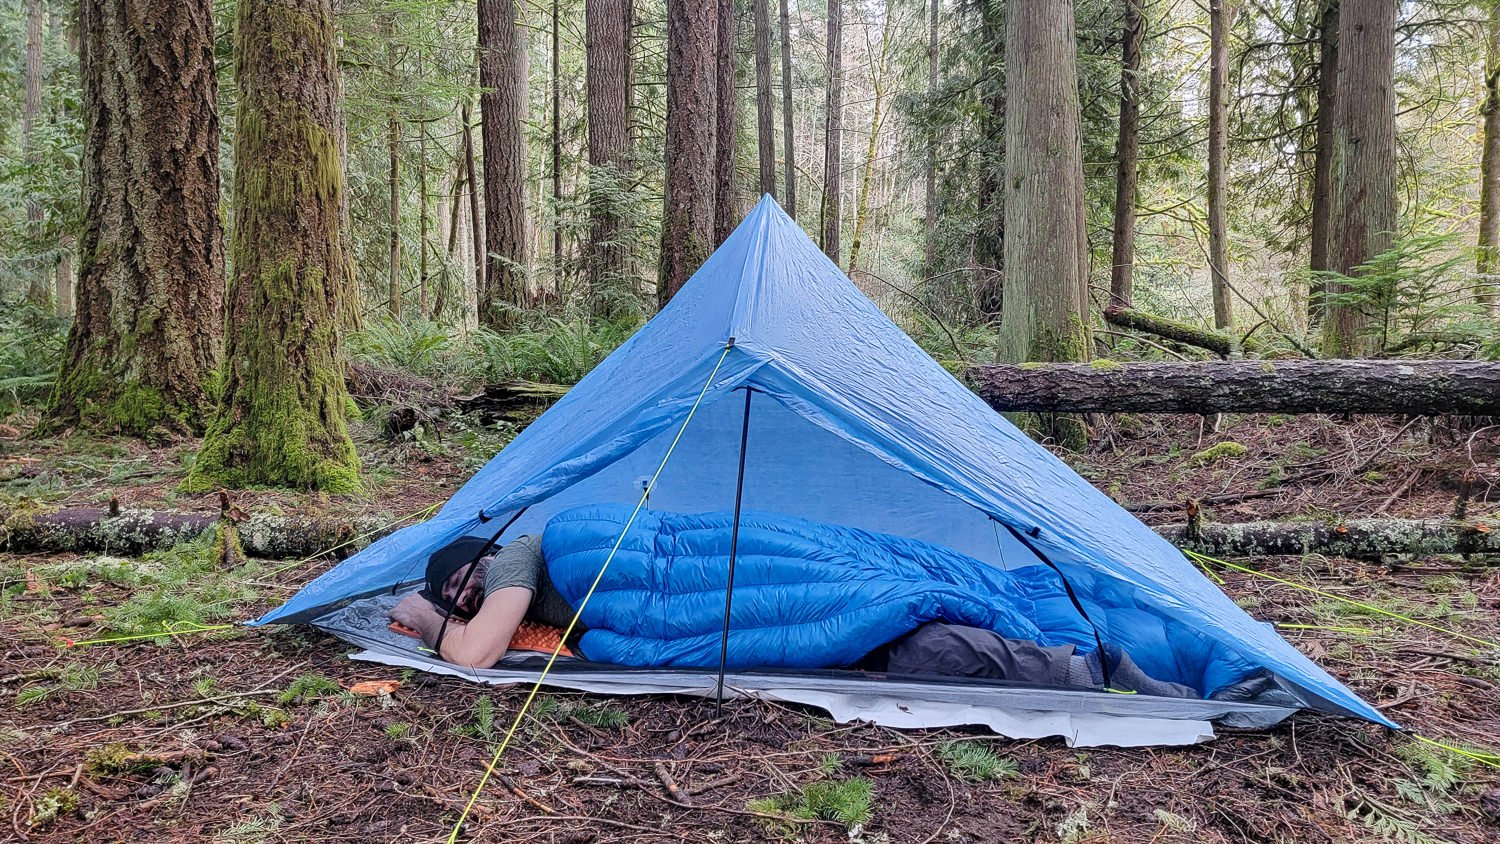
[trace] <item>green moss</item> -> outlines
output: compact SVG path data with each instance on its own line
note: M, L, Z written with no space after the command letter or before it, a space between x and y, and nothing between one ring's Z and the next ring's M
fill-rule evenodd
M1090 364L1091 368L1097 371L1110 371L1122 369L1123 365L1119 362L1108 358L1099 358L1093 360Z
M1188 464L1201 466L1227 459L1232 459L1240 457L1248 453L1248 448L1240 443L1232 441L1225 441L1193 454L1188 460Z

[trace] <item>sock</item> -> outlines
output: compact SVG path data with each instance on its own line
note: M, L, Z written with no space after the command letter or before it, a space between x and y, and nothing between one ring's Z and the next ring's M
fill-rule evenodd
M1097 658L1090 662L1094 655L1082 656L1075 653L1069 660L1066 682L1068 686L1091 688L1099 688L1102 684L1102 677L1097 674Z

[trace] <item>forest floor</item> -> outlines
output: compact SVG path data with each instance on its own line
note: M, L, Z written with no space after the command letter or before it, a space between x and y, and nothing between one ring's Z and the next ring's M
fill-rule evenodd
M836 725L817 710L760 702L731 702L721 723L708 702L685 698L612 698L548 692L503 760L466 825L471 840L536 842L804 840L826 842L1493 841L1500 835L1500 771L1401 734L1345 719L1304 713L1265 733L1228 732L1202 746L1161 749L1068 748L1060 740L1010 741L976 730L899 731L865 725ZM444 841L524 693L347 660L348 646L312 629L282 627L67 647L66 642L158 629L159 619L192 617L219 623L256 617L334 562L246 562L230 571L192 545L133 561L89 555L0 555L0 757L0 838L34 841ZM1496 473L1500 430L1420 421L1251 416L1230 418L1215 432L1194 418L1100 419L1093 448L1068 460L1093 482L1150 522L1179 521L1186 498L1220 498L1208 508L1216 519L1450 515L1461 496L1470 516L1500 513ZM1404 561L1391 567L1310 556L1239 561L1323 592L1319 595L1238 571L1218 572L1224 589L1256 618L1277 623L1288 639L1392 718L1424 736L1492 749L1500 742L1500 650L1451 633L1492 640L1500 626L1500 571L1443 560ZM27 439L19 427L0 431L0 506L100 504L217 511L217 499L177 493L195 444L92 438ZM445 498L514 432L445 425L442 434L385 442L361 426L368 492L335 499L266 492L236 494L241 508L404 516ZM1351 599L1445 629L1403 622L1329 597ZM389 680L382 691L355 684Z

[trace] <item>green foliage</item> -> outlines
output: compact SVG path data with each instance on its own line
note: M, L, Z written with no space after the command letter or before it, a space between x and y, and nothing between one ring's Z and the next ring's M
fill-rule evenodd
M1248 448L1240 443L1232 441L1223 441L1192 455L1187 462L1192 465L1203 466L1240 457L1248 453Z
M567 717L589 726L610 729L622 729L630 723L630 714L619 707L603 705L580 704L567 708Z
M1014 759L1002 757L978 741L947 741L937 746L937 753L953 774L961 779L979 782L993 781L1006 777L1019 777L1019 767Z
M339 694L344 689L335 681L318 673L306 673L296 678L278 697L278 703L284 705L310 702L314 700Z
M796 818L830 820L849 827L866 823L872 814L873 786L868 778L856 777L844 780L823 780L807 784L796 792L751 800L747 804L748 810L768 814L785 815Z
M49 789L39 798L34 801L29 824L33 829L44 829L60 818L77 812L80 805L78 793L69 788L58 786Z
M130 635L169 631L176 625L210 623L237 616L239 607L261 599L250 583L262 568L259 563L247 562L228 570L224 569L224 550L215 529L199 537L167 549L148 553L134 563L134 577L123 578L133 590L129 597L104 609L105 627L110 635ZM119 570L100 566L101 573ZM159 642L170 641L164 636Z
M67 323L46 309L22 302L0 302L0 416L14 412L21 407L43 403L52 390L65 346Z
M468 360L470 375L485 382L518 379L566 385L576 383L630 336L638 326L633 323L597 323L589 321L544 317L532 326L503 334L481 329L470 334Z
M97 688L103 671L115 669L112 664L105 669L76 662L68 662L60 668L48 669L42 674L52 682L24 687L16 694L16 707L23 707L39 703L59 693L86 691Z
M1347 286L1347 292L1325 294L1329 305L1342 305L1362 311L1370 318L1364 341L1376 356L1401 355L1467 354L1495 349L1500 339L1495 322L1474 299L1475 282L1466 268L1472 265L1473 251L1463 247L1455 234L1417 234L1396 240L1392 247L1359 266L1351 277L1335 273L1317 273L1314 278Z

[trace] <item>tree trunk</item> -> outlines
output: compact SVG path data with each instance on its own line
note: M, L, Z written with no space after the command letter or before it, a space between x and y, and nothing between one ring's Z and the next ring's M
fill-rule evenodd
M738 224L740 215L735 176L737 107L736 80L737 53L736 49L737 15L734 0L717 0L716 88L715 93L716 110L714 240L715 246L722 243Z
M1007 66L1005 5L997 3L978 3L978 43L988 55L983 58L983 70L976 93L980 100L975 118L979 172L974 191L978 225L972 234L972 264L995 272L979 272L975 283L974 298L978 310L987 322L998 322L1003 308L1005 251L1005 202L1006 86L1004 73Z
M857 269L869 210L870 193L873 185L881 131L883 127L886 86L885 80L888 61L893 42L892 35L894 12L891 1L886 1L883 18L888 24L881 28L881 40L878 55L871 71L871 87L872 113L864 166L856 202L848 266L850 275Z
M840 260L842 101L842 0L827 0L827 22L826 55L827 82L825 108L824 181L820 206L820 247L836 265Z
M772 99L769 0L753 0L757 130L758 134L759 194L776 195L774 109Z
M1332 155L1337 114L1335 101L1338 73L1338 54L1339 0L1324 0L1319 27L1319 52L1314 169L1310 233L1310 269L1317 273L1330 269L1328 253L1332 212ZM1325 279L1318 277L1311 280L1308 301L1308 327L1313 325L1323 316Z
M1113 325L1153 334L1171 340L1211 351L1228 358L1233 353L1234 339L1228 335L1160 317L1132 308L1111 305L1103 311L1104 320Z
M60 238L59 245L60 255L54 271L55 281L55 312L57 316L65 318L74 316L75 307L75 284L73 264L73 255L75 247L74 237L70 234L65 234Z
M714 249L716 192L717 98L717 1L667 0L667 36L665 186L660 275L658 282L658 302L663 308Z
M791 35L788 0L779 0L779 23L783 133L785 194L783 208L794 220L797 216L794 117L792 82L792 58Z
M1356 360L1323 360L1315 361L1218 361L1186 363L1127 364L1101 368L1087 364L1023 365L988 365L971 368L966 375L977 393L994 408L1001 411L1164 413L1343 413L1425 415L1500 415L1500 363L1484 361L1414 361L1397 363Z
M332 0L239 0L235 42L236 80L240 89L236 115L233 240L224 396L188 480L192 487L264 485L346 492L359 489L359 464L344 421L349 401L340 354L342 273L345 265L340 210L345 181L339 147L338 70Z
M1073 3L1069 0L1035 0L1023 14L1007 14L1007 82L1005 134L1005 291L1001 329L1001 359L1015 362L1086 360L1090 354L1087 288L1087 254Z
M1483 522L1464 523L1441 520L1354 519L1340 522L1306 521L1232 523L1210 523L1199 526L1175 525L1155 527L1156 532L1178 546L1210 556L1224 558L1318 555L1354 559L1379 560L1396 555L1479 555L1490 557L1500 553L1500 528Z
M1333 141L1333 214L1329 255L1330 270L1349 277L1357 275L1357 267L1391 247L1397 222L1394 69L1396 4L1385 0L1343 0L1339 13L1339 69L1335 97L1337 117ZM1330 357L1363 356L1374 349L1367 331L1372 314L1362 301L1329 301L1323 323L1323 352ZM1336 280L1329 284L1329 295L1349 294L1353 288L1347 282Z
M1211 35L1210 60L1207 210L1209 237L1209 259L1212 281L1212 299L1215 329L1224 330L1230 328L1233 322L1230 290L1226 199L1227 139L1227 112L1229 45L1230 32L1237 9L1233 4L1234 0L1210 0Z
M559 0L553 0L551 10L551 109L551 174L552 238L551 259L554 286L561 290L560 280L562 263L563 231L560 221L562 198L562 182L561 98Z
M1144 33L1142 0L1125 0L1122 36L1122 52L1120 114L1116 148L1116 195L1114 208L1111 274L1111 305L1128 308L1132 305L1134 256L1135 212L1139 164L1140 79L1141 50Z
M485 205L486 269L478 295L480 324L499 331L513 326L518 312L525 305L525 279L528 263L527 221L525 211L525 150L524 123L527 106L527 48L524 30L517 24L518 6L513 0L478 0L478 29Z
M74 319L50 415L53 425L75 424L140 433L160 425L175 430L201 430L213 407L208 383L220 365L224 295L223 231L219 215L219 132L213 52L214 30L210 0L155 0L130 4L121 0L87 0L80 5L81 59L84 119L81 259Z
M929 142L924 169L924 229L923 276L931 276L936 265L937 197L937 167L938 145L936 137ZM939 37L941 17L941 0L928 0L929 20L927 52L928 65L927 96L930 103L936 98L939 85Z
M473 299L476 304L474 315L477 319L480 292L486 290L486 221L480 205L481 186L478 180L473 140L471 107L467 100L462 104L460 113L465 175L469 212L469 222L474 266ZM467 294L464 298L466 305L471 299Z
M630 24L627 5L619 0L588 0L586 7L586 38L590 230L588 272L592 310L597 316L614 316L629 288L621 210L630 139L627 106L629 67L627 41Z
M430 317L428 260L430 222L428 186L427 122L418 123L419 139L418 151L419 237L418 273L419 289L419 317L425 320Z
M393 319L400 320L402 309L400 232L401 222L400 170L400 124L394 115L388 120L388 189L389 260L388 273L388 309Z
M39 165L36 131L40 119L44 68L43 63L43 41L45 9L45 0L26 0L26 26L24 100L22 122L22 141L29 167L35 170ZM27 273L27 300L41 309L52 305L45 270L40 261L30 261ZM43 230L44 212L39 197L28 195L25 200L27 227L26 236L32 240L31 250L39 250Z
M1485 96L1482 107L1483 121L1483 134L1480 169L1481 184L1480 195L1478 245L1476 269L1478 275L1477 304L1490 314L1500 316L1500 251L1500 183L1500 122L1500 4L1491 7L1487 30L1485 76Z
M0 512L0 547L9 553L75 553L138 556L198 538L208 531L230 523L241 550L248 556L265 560L295 559L330 554L343 559L398 528L382 516L330 517L254 513L232 524L217 513L137 510L112 511L102 508L77 508L41 513ZM1330 557L1378 561L1401 555L1446 555L1475 556L1492 566L1500 552L1500 525L1479 520L1467 521L1388 519L1351 519L1338 521L1304 521L1158 525L1153 530L1177 546L1211 556L1229 558L1320 555Z

